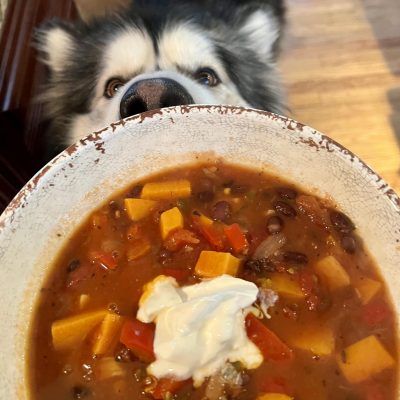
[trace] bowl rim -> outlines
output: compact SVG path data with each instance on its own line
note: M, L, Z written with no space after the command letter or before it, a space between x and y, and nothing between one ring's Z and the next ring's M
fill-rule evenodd
M0 217L0 230L5 229L9 223L12 223L14 214L20 207L24 208L24 203L27 198L35 189L41 180L46 178L52 169L63 163L65 159L68 159L89 143L92 142L99 151L104 152L102 147L104 143L103 136L111 129L113 133L120 126L125 126L126 122L131 122L141 123L147 119L151 119L155 117L171 116L171 113L189 114L194 110L200 111L204 110L211 113L228 114L247 114L252 113L267 117L276 121L280 121L286 125L287 129L294 131L303 131L304 128L309 129L310 133L317 138L319 135L320 141L315 141L310 138L303 138L299 136L300 141L318 150L323 149L333 152L338 151L348 158L352 163L355 162L373 178L373 184L377 187L378 191L390 201L394 207L394 211L400 214L400 197L392 187L374 170L354 153L335 140L315 129L294 119L271 112L248 107L225 105L185 105L175 106L147 111L143 113L118 120L99 130L91 133L66 148L41 168L20 190L3 211Z

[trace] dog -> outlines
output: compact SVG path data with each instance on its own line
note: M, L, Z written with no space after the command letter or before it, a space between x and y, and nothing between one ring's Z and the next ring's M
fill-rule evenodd
M48 144L54 153L82 138L86 134L100 129L117 120L149 110L178 105L197 104L225 104L251 107L281 114L286 110L281 80L276 65L284 24L285 7L282 0L136 0L120 14L97 19L89 23L49 20L37 30L34 40L40 59L48 68L48 82L40 101L44 102L45 118L49 121Z

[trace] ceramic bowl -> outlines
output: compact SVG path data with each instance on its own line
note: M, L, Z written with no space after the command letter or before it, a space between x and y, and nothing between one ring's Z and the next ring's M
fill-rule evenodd
M20 192L0 218L0 260L1 270L0 291L0 321L1 341L0 364L0 399L29 399L27 388L26 359L29 355L29 329L36 298L49 268L67 240L86 216L116 192L135 180L163 169L219 157L231 162L264 170L284 177L322 196L329 196L352 218L385 278L395 307L400 311L400 200L383 180L353 154L327 137L311 128L289 119L265 112L240 108L217 106L186 106L153 111L123 120L87 137L63 152L39 172Z

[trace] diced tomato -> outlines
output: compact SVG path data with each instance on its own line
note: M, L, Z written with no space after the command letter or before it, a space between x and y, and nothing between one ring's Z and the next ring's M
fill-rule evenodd
M155 328L154 324L146 324L141 322L136 319L128 320L123 324L120 337L120 341L137 356L142 360L146 362L150 362L154 361L155 357L153 347L154 338L155 332Z
M245 235L242 231L240 227L237 223L235 223L227 227L226 225L224 228L224 232L229 242L233 249L236 253L245 253L248 251L248 247L249 245Z
M368 304L363 308L362 319L367 325L371 327L378 325L385 320L390 316L390 312L388 306L382 301L377 301Z
M271 378L267 378L261 382L259 388L261 392L270 393L278 393L285 394L289 396L293 394L292 391L289 390L287 386L286 380L282 377L273 377Z
M157 384L152 392L152 395L154 399L165 399L168 393L172 395L176 393L178 391L186 384L191 380L178 381L168 378L162 378L157 381Z
M365 399L368 400L385 400L385 397L379 385L374 383L370 383L372 384L368 384L365 389Z
M102 266L108 269L114 270L118 265L117 261L116 261L111 252L106 252L99 250L93 250L89 252L88 256L89 260L93 262L97 262Z
M176 229L170 234L164 242L164 246L167 250L172 251L176 251L181 249L184 245L189 244L198 244L200 241L192 231L185 229Z
M186 268L163 268L162 270L162 274L168 276L170 276L174 278L179 282L185 281L189 276L191 271Z
M269 329L256 317L250 312L245 318L247 334L250 340L259 348L265 359L269 359L277 361L292 359L293 353L291 349L273 332Z

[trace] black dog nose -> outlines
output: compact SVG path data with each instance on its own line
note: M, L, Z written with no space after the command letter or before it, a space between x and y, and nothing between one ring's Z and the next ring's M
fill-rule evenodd
M184 87L174 80L166 78L154 78L138 81L131 85L124 95L120 104L120 112L121 118L123 118L144 112L145 111L171 106L193 104L194 100Z

